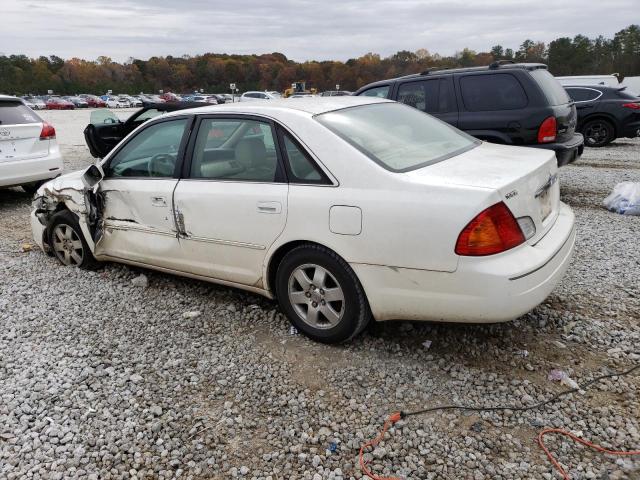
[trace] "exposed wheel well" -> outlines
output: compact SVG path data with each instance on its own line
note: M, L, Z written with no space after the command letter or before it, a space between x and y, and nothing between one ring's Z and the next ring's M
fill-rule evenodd
M269 290L275 298L278 294L275 290L275 279L278 268L282 260L286 255L288 253L295 248L302 245L317 245L332 251L333 250L319 243L311 241L302 240L292 241L282 245L274 252L269 261L267 269L267 285L264 286Z
M49 227L49 221L52 216L64 210L71 211L64 202L58 202L54 210L52 211L47 219L47 223L46 227L43 231L42 236L42 243L46 250L51 249L48 243ZM46 252L49 253L49 251Z

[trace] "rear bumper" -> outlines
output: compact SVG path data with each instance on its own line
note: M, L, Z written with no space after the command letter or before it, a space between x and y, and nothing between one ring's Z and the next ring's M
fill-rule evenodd
M27 160L19 160L0 163L0 187L6 187L17 186L50 179L57 177L63 173L63 161L58 147L52 147L48 156Z
M374 317L377 321L398 319L472 323L491 323L513 320L528 312L544 301L564 274L571 260L575 242L574 214L568 206L561 204L559 215L552 229L535 245L524 245L498 255L483 257L461 257L456 271L451 273L358 264L351 264L365 290Z
M582 155L584 148L584 139L581 133L575 133L570 140L560 143L537 144L527 145L528 147L545 149L555 151L556 156L559 167L566 165L575 161Z
M633 138L640 136L640 120L635 122L629 123L625 125L622 130L620 137Z

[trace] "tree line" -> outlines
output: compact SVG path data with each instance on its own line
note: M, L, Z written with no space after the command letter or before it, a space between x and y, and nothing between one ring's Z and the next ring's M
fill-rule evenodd
M546 63L554 75L608 74L619 73L620 77L640 75L640 25L633 24L615 34L613 38L577 36L557 38L548 44L526 39L517 50L496 45L488 52L476 52L467 48L450 56L444 56L421 49L414 52L403 50L385 58L372 52L346 61L316 61L296 62L279 53L256 55L235 55L208 53L202 55L175 57L152 57L147 60L131 59L121 64L104 55L93 61L75 58L65 60L54 55L48 57L30 58L24 55L0 56L0 93L20 95L27 94L44 94L51 89L57 94L93 93L103 94L109 90L118 93L156 92L160 90L178 92L189 92L201 89L208 93L228 92L230 83L236 83L239 90L283 90L296 81L305 80L308 88L316 88L320 91L335 89L338 84L341 89L354 90L369 82L422 71L432 68L450 68L487 65L496 60Z

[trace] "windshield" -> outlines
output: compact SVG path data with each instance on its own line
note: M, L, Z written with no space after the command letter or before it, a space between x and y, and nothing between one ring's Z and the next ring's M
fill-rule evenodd
M544 93L551 105L562 105L570 102L571 101L566 91L558 81L548 70L540 68L530 71L531 75L537 83Z
M477 146L480 142L472 137L431 116L420 111L402 104L388 102L347 108L322 114L315 117L319 122L386 169L396 172L404 172L432 164L454 156Z

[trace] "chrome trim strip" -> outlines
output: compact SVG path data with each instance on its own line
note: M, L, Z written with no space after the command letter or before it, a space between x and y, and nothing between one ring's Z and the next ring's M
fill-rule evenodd
M535 192L534 197L538 198L542 195L557 182L558 178L557 172L556 174L550 175L546 183L544 184Z
M181 239L190 240L206 243L218 244L246 248L258 250L264 250L267 248L265 246L256 244L226 240L194 236L189 235L185 237L181 237Z
M176 232L156 230L134 225L129 226L110 224L105 224L105 229L117 230L122 231L134 231L142 233L154 234L156 235L176 237L177 236Z

